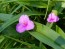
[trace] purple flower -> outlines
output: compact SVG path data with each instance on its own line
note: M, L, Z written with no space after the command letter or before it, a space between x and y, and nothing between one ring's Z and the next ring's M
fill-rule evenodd
M34 25L33 21L31 21L27 15L23 15L19 18L19 22L16 26L16 28L17 32L21 33L25 31L30 30L34 28Z
M56 15L54 14L56 13L50 13L47 19L47 21L52 23L55 22L59 21L59 17Z

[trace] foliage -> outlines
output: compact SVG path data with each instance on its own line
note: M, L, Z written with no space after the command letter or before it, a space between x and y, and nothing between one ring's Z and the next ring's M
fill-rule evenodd
M65 8L65 5L64 7L65 3L65 0L59 1L61 0L0 0L0 49L65 49L65 26L64 28L65 24L65 20L64 22L65 18L64 16L65 14L65 10L64 12ZM23 14L26 14L31 17L30 18L33 22L34 20L35 26L35 28L33 30L27 31L23 33L19 34L21 33L16 32L16 25L18 22L19 17ZM61 19L57 22L52 24L47 22L47 18L48 14L52 12L53 10L59 17Z

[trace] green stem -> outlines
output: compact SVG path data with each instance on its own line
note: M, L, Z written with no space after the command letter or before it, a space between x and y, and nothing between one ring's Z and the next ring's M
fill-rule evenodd
M25 9L25 8L23 5L22 10L23 13Z
M47 25L50 29L53 25L53 23L51 23L47 22L46 27Z
M47 6L46 13L44 19L45 20L47 15L49 4L50 0L48 0L48 5Z
M42 42L40 40L39 48L42 49Z

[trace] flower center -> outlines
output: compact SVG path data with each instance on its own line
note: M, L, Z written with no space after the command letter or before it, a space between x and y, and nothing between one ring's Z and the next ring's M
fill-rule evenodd
M23 25L25 28L27 26L27 22L24 22Z
M55 19L52 18L49 20L53 21Z

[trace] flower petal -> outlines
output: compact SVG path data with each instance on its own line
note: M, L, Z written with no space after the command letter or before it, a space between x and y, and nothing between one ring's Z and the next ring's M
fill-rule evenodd
M22 15L19 19L19 23L23 23L28 21L29 19L30 18L26 15Z
M16 28L17 32L21 33L25 31L25 27L23 27L23 25L19 23L16 25Z
M59 21L59 17L57 15L56 21Z
M26 26L26 30L29 30L34 29L34 25L33 21L29 20L28 23L27 28Z
M47 21L49 22L53 22L55 21L51 20L51 18L47 18Z

